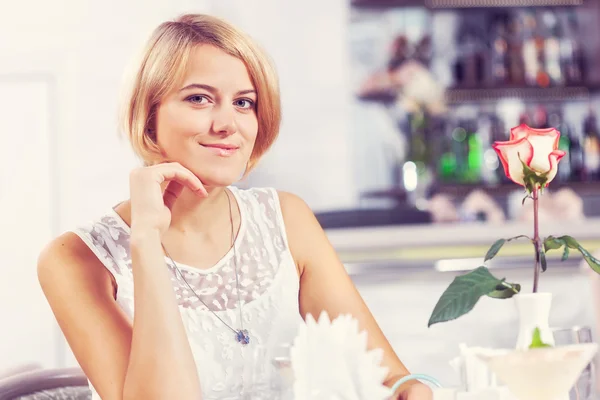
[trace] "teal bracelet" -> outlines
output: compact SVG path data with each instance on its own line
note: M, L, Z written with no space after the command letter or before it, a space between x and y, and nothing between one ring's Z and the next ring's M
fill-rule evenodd
M400 386L408 381L413 380L419 380L426 381L436 386L437 387L442 387L442 385L434 378L428 375L422 374L410 374L406 376L405 376L400 379L393 385L391 389L392 393L394 393Z

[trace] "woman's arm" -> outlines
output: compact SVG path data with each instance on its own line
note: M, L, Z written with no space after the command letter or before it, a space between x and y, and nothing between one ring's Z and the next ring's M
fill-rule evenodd
M399 379L409 373L394 351L358 292L316 218L304 201L291 194L280 191L279 195L290 248L301 274L300 283L300 311L303 317L310 313L317 319L322 310L326 310L332 319L341 314L348 313L352 315L358 320L360 328L368 331L368 345L369 349L380 348L385 352L382 363L390 369L385 384L390 387ZM401 399L417 399L427 400L431 394L430 390L424 385L415 381L410 381L400 387L397 393Z
M151 398L156 399L184 399L197 400L201 398L201 393L198 373L173 289L169 270L166 266L159 233L158 231L147 231L137 232L132 226L131 245L132 266L134 285L134 304L135 310L130 357L125 383L125 393L131 389L131 399Z
M164 262L158 237L151 234L132 237L132 252L135 286L135 316L133 324L116 303L114 296L114 287L111 275L86 245L73 233L66 233L56 239L45 248L38 260L38 275L40 283L57 320L76 358L92 384L103 400L140 399L201 399L201 393L196 369Z

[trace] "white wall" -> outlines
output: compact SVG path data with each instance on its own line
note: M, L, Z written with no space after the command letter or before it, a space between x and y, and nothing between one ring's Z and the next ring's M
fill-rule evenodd
M9 73L0 66L0 137L4 150L0 162L0 209L3 210L0 241L0 253L2 257L2 265L0 269L0 315L2 323L2 339L0 343L0 370L14 364L36 359L51 360L56 340L54 334L54 320L39 288L35 276L35 269L28 266L35 265L36 255L32 250L41 246L49 239L52 233L53 222L51 217L52 193L48 177L50 158L48 150L53 135L47 120L52 109L50 100L53 86L49 77L20 73ZM27 206L27 213L22 212Z

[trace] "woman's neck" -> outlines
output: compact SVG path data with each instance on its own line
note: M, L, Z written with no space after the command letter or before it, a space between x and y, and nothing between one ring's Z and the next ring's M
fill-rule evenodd
M213 231L216 225L222 224L225 218L229 223L230 213L237 213L235 202L232 202L230 210L229 203L227 189L223 187L217 187L213 188L206 188L209 194L207 198L201 198L187 189L184 189L171 210L171 222L169 230L174 233L181 234L203 235Z
M230 209L225 186L216 188L207 188L209 196L203 199L184 188L172 209L171 223L166 236L174 237L178 241L185 238L194 239L209 238L216 235L220 236L220 231L231 228L232 221L235 231L239 228L241 221L241 215L235 198L231 198L231 207ZM127 225L131 227L131 204L129 200L116 206L115 210Z

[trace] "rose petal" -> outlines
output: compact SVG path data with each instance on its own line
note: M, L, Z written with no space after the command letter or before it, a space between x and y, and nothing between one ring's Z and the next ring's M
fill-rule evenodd
M545 173L551 168L551 164L549 160L549 156L552 152L558 150L554 147L556 139L560 136L548 135L530 135L525 139L529 141L533 148L533 156L529 166L533 170L538 173Z
M527 165L529 165L533 156L533 147L525 137L518 140L502 142L495 142L493 146L494 149L497 153L502 163L506 176L514 182L520 185L524 186L522 161Z
M532 128L525 124L522 124L510 130L510 141L518 140L524 137L539 136L549 136L554 139L553 150L557 150L560 136L560 132L554 128L538 129Z
M546 186L554 179L557 174L559 161L566 155L566 152L561 150L556 150L549 154L548 159L550 165L550 169L546 172L548 172L547 178L547 182Z
M522 124L516 127L515 127L510 130L510 141L518 140L524 138L522 137L526 137L528 133L531 128L527 125L526 124Z
M537 173L540 174L547 172L551 167L548 156L553 151L558 149L559 140L560 136L560 132L553 128L543 129L537 129L531 128L525 124L522 124L512 129L510 134L511 140L517 140L525 138L530 142L534 149L534 153L531 162L528 166Z

